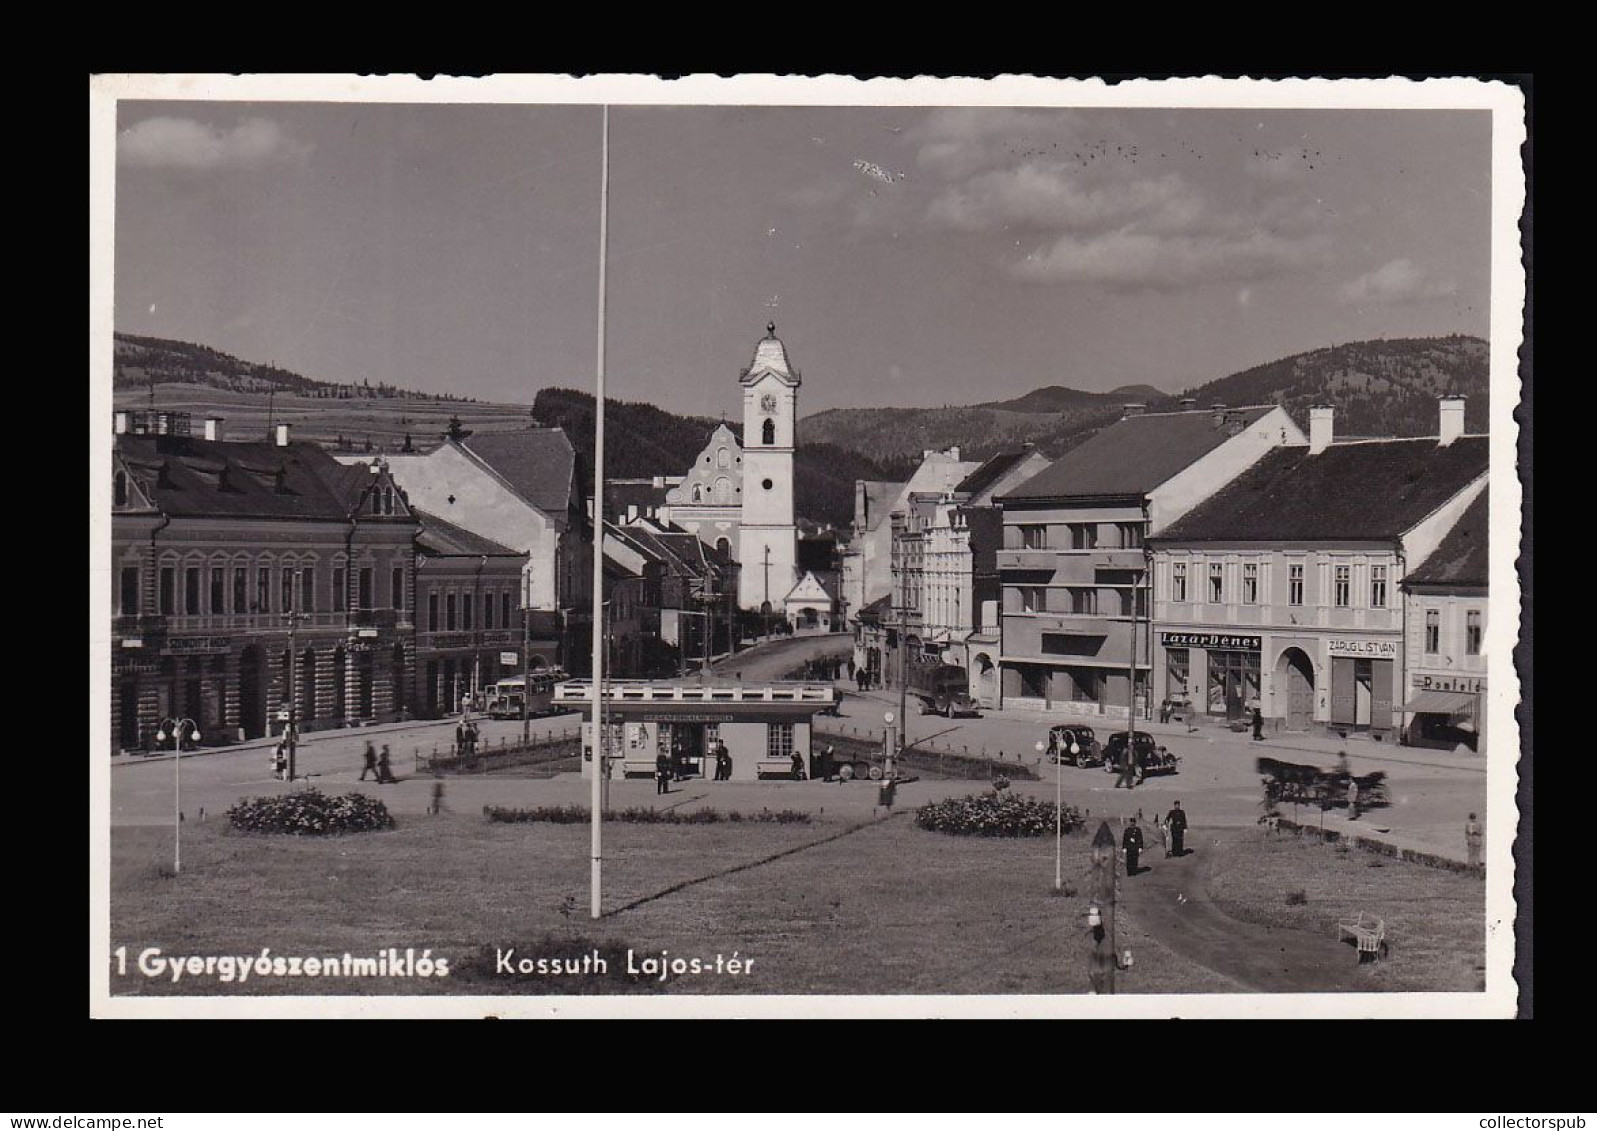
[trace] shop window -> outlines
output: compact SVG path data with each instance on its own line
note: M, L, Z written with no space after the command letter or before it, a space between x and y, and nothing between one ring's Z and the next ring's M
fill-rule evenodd
M1341 608L1349 607L1351 590L1351 565L1336 565L1334 576L1334 603L1336 607Z
M1424 650L1427 655L1437 655L1440 651L1440 611L1435 609L1429 609L1425 611Z
M1234 719L1242 718L1251 705L1259 699L1261 679L1261 659L1259 653L1251 652L1210 650L1207 654L1208 664L1208 712Z
M767 725L767 757L772 760L787 759L792 755L794 743L794 725L790 723L772 723Z
M1483 632L1482 613L1478 610L1471 610L1466 612L1465 650L1467 655L1476 656L1481 654Z
M1372 608L1385 608L1387 603L1387 567L1383 565L1371 566L1371 589L1370 604Z
M1242 602L1249 605L1258 604L1258 574L1259 568L1257 563L1245 563L1243 567L1242 590Z
M1288 596L1290 606L1302 606L1304 602L1304 566L1300 564L1291 564L1289 568Z
M1174 562L1172 569L1172 600L1176 602L1187 602L1187 562Z
M1209 564L1208 583L1208 599L1210 604L1217 604L1222 602L1224 593L1224 583L1223 578L1224 568L1222 563L1217 562Z

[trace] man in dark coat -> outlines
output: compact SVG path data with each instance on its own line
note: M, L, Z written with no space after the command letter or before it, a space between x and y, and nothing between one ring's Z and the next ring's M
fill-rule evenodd
M392 770L390 750L388 745L384 744L378 759L377 766L378 775L377 779L379 783L396 783L397 779L393 774Z
M1187 819L1179 800L1173 803L1173 807L1166 817L1166 823L1170 833L1171 853L1178 857L1184 855L1184 836L1187 826Z
M669 787L672 771L671 757L662 750L657 753L656 764L656 773L657 795L670 793Z
M1122 837L1122 846L1125 853L1127 876L1135 875L1139 870L1139 861L1140 853L1144 845L1143 835L1135 817L1132 817Z
M1252 713L1252 736L1255 741L1263 741L1263 728L1264 722L1261 707L1254 706Z
M358 780L364 781L368 772L372 774L380 783L381 777L378 769L376 749L372 741L367 739L364 750L364 765Z

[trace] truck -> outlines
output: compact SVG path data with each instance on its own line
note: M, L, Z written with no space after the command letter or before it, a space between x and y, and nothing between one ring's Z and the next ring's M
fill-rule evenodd
M906 679L906 692L921 703L923 713L936 712L952 718L958 715L979 715L978 705L969 696L969 679L965 669L952 664L928 664L908 667Z

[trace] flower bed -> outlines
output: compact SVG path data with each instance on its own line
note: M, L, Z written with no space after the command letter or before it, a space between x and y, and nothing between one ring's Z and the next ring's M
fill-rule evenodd
M1000 791L930 802L917 810L915 821L918 828L955 835L997 837L1030 837L1050 834L1056 829L1056 811L1053 803ZM1064 832L1071 832L1083 827L1083 816L1076 808L1066 805L1058 812Z
M712 808L706 808L684 811L634 807L607 811L603 815L604 821L640 824L694 825L724 823L744 823L809 824L812 818L810 813L789 809L775 810L763 809L752 814L735 811L721 812ZM482 813L491 821L505 823L539 823L572 824L587 823L590 819L590 808L583 806L569 805L519 809L485 806Z
M382 801L357 793L330 797L315 789L304 789L280 795L242 799L226 812L233 827L244 831L290 835L337 835L394 828L395 821Z

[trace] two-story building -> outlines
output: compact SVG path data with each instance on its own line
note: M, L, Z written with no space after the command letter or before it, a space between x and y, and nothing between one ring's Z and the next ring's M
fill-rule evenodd
M580 479L576 450L561 428L533 428L499 432L472 432L453 428L440 447L425 455L390 455L389 467L414 505L452 525L527 555L519 601L534 625L533 652L557 655L557 663L575 673L585 672L589 661L593 536ZM341 457L345 462L358 463L361 457Z
M521 674L530 626L524 623L519 593L527 555L464 529L421 510L414 511L420 525L415 542L416 640L416 700L419 712L431 719L460 710L463 699L483 694L502 678ZM532 668L553 666L550 649L524 661Z
M1311 408L1309 440L1276 449L1149 541L1155 563L1154 696L1200 714L1240 722L1257 705L1270 729L1392 732L1401 724L1405 648L1401 582L1415 564L1427 560L1487 484L1488 437L1463 435L1463 400L1442 399L1440 437L1334 442L1332 408Z
M1437 548L1401 582L1406 599L1404 638L1405 672L1404 743L1452 749L1462 744L1482 754L1486 752L1488 667L1486 639L1488 612L1489 490L1482 490Z
M1150 413L1130 404L1126 415L1002 497L1004 544L997 557L1002 584L1001 706L1126 718L1135 702L1138 714L1148 714L1149 630L1145 540L1182 516L1215 491L1284 443L1302 442L1302 434L1281 406L1263 406Z
M114 429L112 527L113 653L110 695L113 740L121 750L147 746L163 718L190 718L207 743L263 736L286 720L291 708L302 730L400 718L412 712L412 542L418 526L404 495L380 460L360 469L341 465L316 444L291 441L289 425L279 425L269 440L227 440L221 419L207 419L202 435L192 434L189 414L117 412Z

